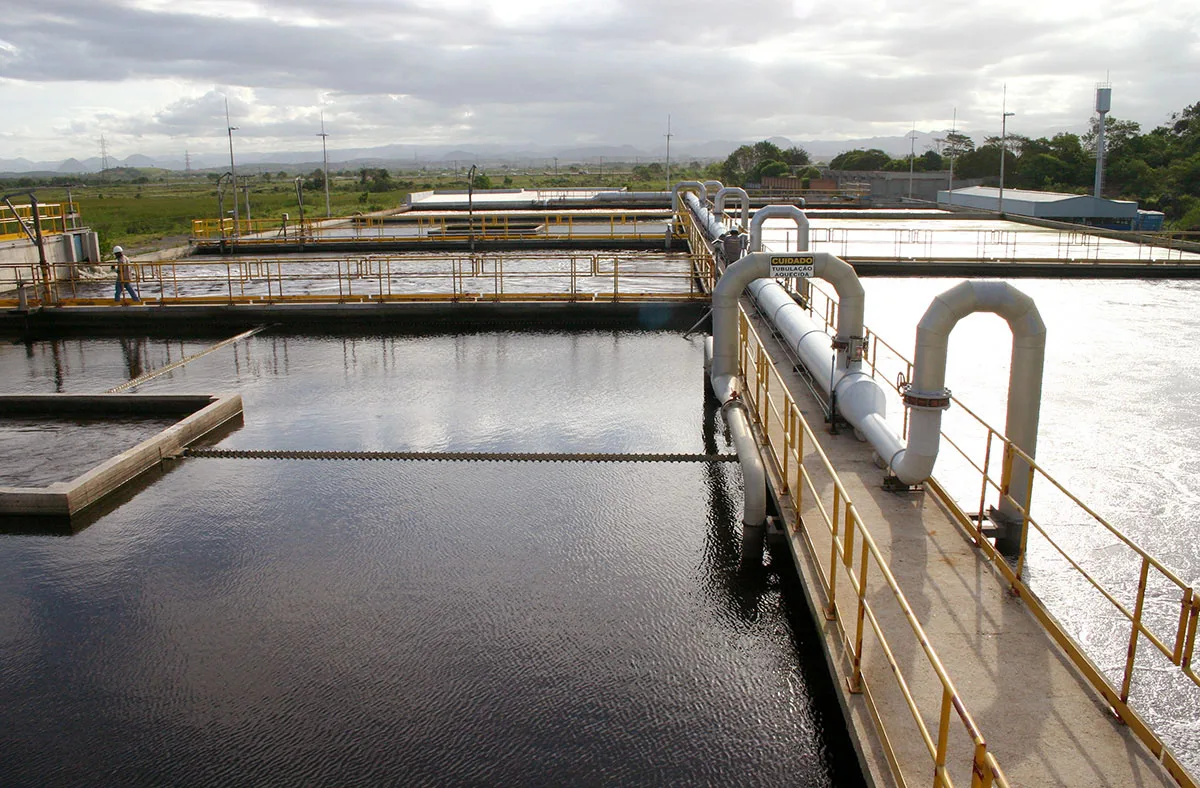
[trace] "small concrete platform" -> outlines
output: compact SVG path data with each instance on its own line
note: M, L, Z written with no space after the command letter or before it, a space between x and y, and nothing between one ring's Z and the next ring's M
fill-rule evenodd
M894 493L882 489L884 473L874 462L872 447L856 439L851 428L832 435L825 426L823 409L792 369L792 363L745 298L742 305L848 493L1005 776L1012 786L1175 786L1176 782L1132 733L1111 712L1099 694L1084 679L931 493ZM852 658L835 622L824 615L828 597L816 570L828 576L831 557L831 537L809 491L803 491L800 523L795 521L790 494L776 494L785 515L790 552L806 589L815 621L823 633L828 661L868 778L877 785L934 785L934 765L884 652L869 624L865 627L863 675L868 694L852 694L848 689ZM868 568L867 599L884 632L902 674L936 743L943 689L907 619L876 568ZM950 711L947 771L956 785L971 785L973 746L956 712ZM843 566L837 567L837 614L853 641L858 612L856 596ZM904 782L894 781L885 744L878 735L868 697L888 733L891 751ZM813 479L826 503L833 479ZM856 538L853 563L858 573L860 541ZM782 487L778 475L771 474L777 491Z
M109 394L48 394L44 395L0 395L0 416L28 416L67 418L82 416L120 418L125 414L150 415L180 415L180 421L133 447L107 460L72 480L43 487L0 487L0 516L71 518L164 461L181 455L184 448L242 415L241 396Z

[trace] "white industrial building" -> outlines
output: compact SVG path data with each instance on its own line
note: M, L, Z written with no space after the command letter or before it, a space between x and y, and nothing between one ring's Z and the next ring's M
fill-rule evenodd
M1084 195L1014 189L1003 189L1003 206L1000 205L1001 190L995 187L973 186L949 191L939 191L937 197L938 204L990 211L1071 223L1125 230L1153 230L1162 228L1162 212L1139 210L1136 201L1116 200Z

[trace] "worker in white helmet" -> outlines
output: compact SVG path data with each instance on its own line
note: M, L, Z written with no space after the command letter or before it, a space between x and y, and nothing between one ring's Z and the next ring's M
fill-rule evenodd
M123 289L128 292L131 299L135 302L140 302L140 297L133 284L136 280L136 268L125 255L122 247L118 245L113 247L113 252L116 257L116 267L117 275L114 296L114 303L122 302Z

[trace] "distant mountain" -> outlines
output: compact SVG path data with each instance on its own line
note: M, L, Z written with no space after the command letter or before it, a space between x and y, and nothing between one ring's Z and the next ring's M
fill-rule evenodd
M648 149L630 145L539 146L531 143L472 145L470 149L455 145L414 145L393 143L374 147L333 150L328 151L330 166L339 169L370 167L446 166L457 160L460 167L476 163L485 166L508 165L542 167L557 156L560 166L576 163L591 164L598 160L630 162L662 160L666 149ZM878 148L895 157L907 155L911 149L918 155L938 146L936 140L945 136L947 131L918 131L914 142L907 135L836 140L795 140L780 136L768 137L769 141L784 149L801 146L819 163L848 150ZM239 171L256 172L286 170L308 172L323 165L319 150L240 153L236 162ZM0 159L0 176L36 173L78 174L100 172L103 162L97 157L59 161L32 161L22 158ZM682 142L672 146L671 161L707 161L722 160L738 147L758 140L714 140L702 142ZM123 160L109 159L109 167L159 168L182 171L186 162L177 154L158 156L135 153ZM219 154L197 154L190 157L191 170L228 169Z
M33 161L23 158L15 159L0 159L0 172L27 172L38 168Z

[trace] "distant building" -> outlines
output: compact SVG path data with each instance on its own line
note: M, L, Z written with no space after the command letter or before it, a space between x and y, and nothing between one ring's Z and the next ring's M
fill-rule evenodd
M933 203L938 198L939 190L949 185L949 171L918 171L911 174L907 171L866 171L829 169L823 174L838 183L838 188L857 188L866 191L872 200L897 202L910 198ZM956 184L968 185L982 182L982 180L966 181L955 179Z
M1119 230L1157 230L1162 228L1164 215L1160 212L1139 210L1136 201L1116 200L1084 195L1014 189L1005 189L1003 193L1003 212L1010 214ZM950 191L938 191L937 202L941 204L991 211L999 211L1000 189L993 187L974 186Z

